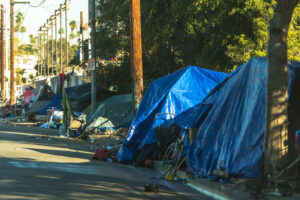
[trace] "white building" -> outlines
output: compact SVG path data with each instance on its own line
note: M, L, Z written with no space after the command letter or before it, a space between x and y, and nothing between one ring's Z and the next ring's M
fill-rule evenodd
M34 68L37 64L38 58L36 56L32 55L25 55L23 56L16 56L15 59L15 71L17 71L17 69L25 70L24 71L23 75L22 73L22 78L26 79L26 81L27 83L31 76L35 77L37 72Z

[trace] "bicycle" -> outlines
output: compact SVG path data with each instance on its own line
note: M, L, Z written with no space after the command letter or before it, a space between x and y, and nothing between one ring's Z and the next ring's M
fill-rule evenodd
M179 127L180 131L178 133L176 140L169 145L163 157L162 162L161 170L163 174L175 174L176 172L181 166L185 160L185 159L186 158L182 159L182 155L184 148L184 141L187 134L187 130L181 127Z

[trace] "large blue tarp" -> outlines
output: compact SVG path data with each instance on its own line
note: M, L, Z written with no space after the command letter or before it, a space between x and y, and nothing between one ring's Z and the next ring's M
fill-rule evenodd
M155 126L154 122L156 113L172 113L176 116L175 121L178 125L186 127L193 127L198 120L196 119L199 114L197 114L197 106L215 86L226 78L227 74L220 72L213 71L193 66L188 67L156 80L152 82L149 88L146 92L142 100L136 115L130 127L129 133L117 155L118 160L121 162L127 162L132 161L140 149L147 144L156 143ZM156 124L158 125L163 122L160 121Z
M198 110L207 110L201 114L206 116L200 126L197 137L189 149L187 157L187 162L189 167L197 177L210 177L214 170L222 170L241 177L248 178L255 178L259 177L261 173L260 169L262 161L266 112L267 73L267 58L255 58L241 66L234 71L207 96L198 107ZM295 63L288 62L288 91L291 91L294 80L299 75L300 63Z

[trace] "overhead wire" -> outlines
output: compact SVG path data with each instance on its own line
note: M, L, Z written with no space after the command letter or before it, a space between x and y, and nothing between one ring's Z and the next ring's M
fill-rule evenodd
M30 8L29 6L28 6L24 13L24 17L23 21L26 19L28 12ZM25 37L21 35L19 35L19 38L21 36L21 39Z
M42 6L42 3L43 5L46 1L47 0L43 0L42 2L37 5L33 5L29 4L29 6L34 8Z
M25 4L23 4L20 8L14 11L14 15L18 12L27 5ZM5 24L9 24L10 20L10 18L9 16L6 20Z

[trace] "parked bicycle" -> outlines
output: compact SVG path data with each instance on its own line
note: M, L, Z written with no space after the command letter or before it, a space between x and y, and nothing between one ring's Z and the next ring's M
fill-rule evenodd
M185 158L183 158L184 145L184 141L187 134L188 134L187 129L185 129L181 127L179 127L179 131L180 130L177 135L177 139L169 145L163 157L162 162L162 166L161 171L165 174L175 174L176 172L181 166L185 160Z
M179 126L175 122L175 115L171 113L158 113L155 117L155 128L158 146L158 158L162 160L162 166L161 171L165 174L174 174L179 167L181 166L184 161L182 157L184 149L184 141L187 134L188 130ZM163 115L167 116L164 118L158 118ZM163 123L158 123L159 119L163 121Z

